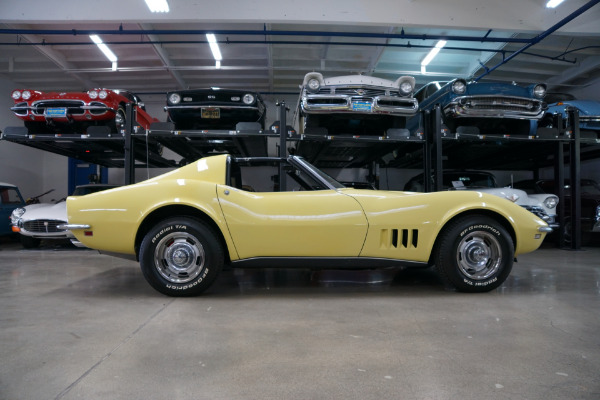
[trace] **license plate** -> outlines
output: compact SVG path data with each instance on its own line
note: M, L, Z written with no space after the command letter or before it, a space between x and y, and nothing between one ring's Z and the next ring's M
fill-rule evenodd
M373 105L369 102L353 102L352 105L352 110L354 111L371 112L372 106Z
M55 108L46 108L44 114L46 117L51 118L66 118L67 116L67 109L63 107L61 108L53 107Z
M219 119L220 117L220 109L218 108L207 107L201 109L201 116L202 118L211 119Z

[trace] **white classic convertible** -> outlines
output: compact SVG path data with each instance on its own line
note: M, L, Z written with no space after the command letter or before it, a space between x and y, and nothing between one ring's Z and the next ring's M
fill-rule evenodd
M80 243L75 238L71 231L57 227L67 222L67 212L65 198L56 203L43 203L26 205L25 207L16 208L12 213L10 217L13 232L19 233L21 242L24 248L34 248L39 247L42 239L59 240L66 239L70 239L73 244L80 247ZM89 184L77 186L71 196L80 196L116 187L115 185L101 184Z

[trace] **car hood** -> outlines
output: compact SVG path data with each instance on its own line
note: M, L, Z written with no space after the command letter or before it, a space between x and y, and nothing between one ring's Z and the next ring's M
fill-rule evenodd
M55 204L49 203L45 203L30 205L24 207L26 211L23 215L21 219L24 221L44 219L52 220L56 220L67 221L67 215L66 204L65 200Z
M596 101L588 100L573 100L569 101L564 101L559 105L558 103L550 104L548 110L551 112L557 110L563 110L567 107L571 106L577 108L579 111L580 115L600 115L600 102Z
M326 86L347 85L357 85L374 86L378 86L394 88L394 82L389 80L384 79L370 76L356 75L351 75L347 76L340 76L336 77L324 78L324 82Z

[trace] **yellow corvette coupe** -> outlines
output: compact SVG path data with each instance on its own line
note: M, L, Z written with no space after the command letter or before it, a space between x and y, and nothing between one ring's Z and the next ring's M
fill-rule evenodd
M146 181L89 195L67 198L68 227L85 246L110 254L125 256L139 260L143 274L149 284L161 293L172 296L198 295L212 284L225 264L237 267L361 268L399 266L425 267L434 265L443 279L460 291L483 292L497 288L509 276L515 256L538 249L550 227L535 215L503 198L473 191L448 191L432 193L397 192L347 188L300 157L276 158L236 158L229 155L218 155L200 159L186 166Z

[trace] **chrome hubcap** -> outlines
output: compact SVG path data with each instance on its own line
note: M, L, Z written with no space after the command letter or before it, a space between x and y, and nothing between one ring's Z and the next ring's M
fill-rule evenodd
M124 125L125 123L125 119L124 115L120 112L117 112L116 116L115 117L115 123L117 127L120 127Z
M154 255L155 263L155 267L162 277L173 283L185 283L190 281L197 277L204 268L205 258L205 252L201 243L193 236L184 232L176 232L165 236L159 242L156 247Z
M491 234L486 232L474 232L465 236L459 243L457 255L457 263L459 268L462 273L471 279L476 280L483 280L488 278L498 271L502 263L502 250L499 242L497 238Z

